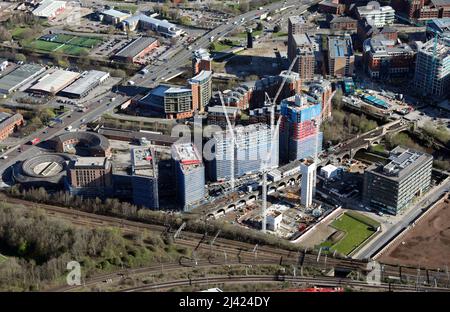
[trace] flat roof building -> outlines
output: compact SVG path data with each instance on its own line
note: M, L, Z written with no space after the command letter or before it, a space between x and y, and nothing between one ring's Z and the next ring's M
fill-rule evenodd
M123 20L123 27L128 30L133 31L137 29L146 30L151 30L156 32L163 36L171 38L180 36L183 32L183 30L179 28L174 24L171 23L166 20L160 20L154 17L148 16L144 14L140 13Z
M419 45L416 60L414 83L415 87L424 95L430 95L437 99L443 98L449 95L450 79L450 46L447 40L439 40L435 46L435 40L432 39L423 44Z
M36 84L29 88L30 91L33 92L48 94L56 94L68 86L72 83L79 77L80 77L80 73L58 69L54 70L54 71L47 74L38 80Z
M328 63L329 75L337 77L352 76L354 71L354 58L353 47L351 37L348 35L340 37L328 37Z
M71 161L68 168L68 184L67 186L71 194L76 195L94 197L101 197L110 196L112 189L112 169L110 161L105 157L80 157L75 160Z
M292 63L296 56L299 56L292 70L300 75L300 79L303 81L311 80L314 76L316 59L315 58L315 48L314 44L309 35L302 33L298 34L294 34L292 37L291 44L288 48L290 57L289 59Z
M193 51L192 68L193 74L194 76L198 74L204 70L209 71L213 70L211 69L212 59L210 53L205 49L200 49Z
M367 39L363 42L363 53L366 69L371 78L388 79L394 77L402 77L406 78L412 74L414 61L416 53L407 43L399 43L398 40L394 40L380 34Z
M138 37L114 55L113 58L116 60L124 62L145 63L142 59L151 52L159 46L159 43L157 39L152 37Z
M107 9L109 10L102 11L99 15L99 17L100 21L111 24L115 25L120 23L131 16L131 14L130 13L126 13L118 10L112 9Z
M37 8L32 11L32 14L36 16L50 19L54 18L59 14L63 12L66 7L66 1L65 1L43 0L38 6Z
M359 19L366 18L369 22L377 27L384 27L382 26L393 24L395 19L395 10L390 6L381 6L379 2L375 1L371 1L365 6L357 7L357 14Z
M373 165L366 170L364 175L363 196L363 201L372 207L395 216L401 210L405 208L416 196L420 196L430 187L432 170L433 156L428 154L397 146L390 152L389 163L383 166L377 165Z
M104 82L110 77L110 74L106 72L94 70L90 70L82 73L81 77L74 82L70 85L61 91L62 95L73 98L81 98L87 96L91 91Z
M212 96L212 71L202 70L199 74L189 80L191 86L192 94L192 102L193 110L196 111L203 112L205 107L207 106Z
M28 83L33 81L39 75L46 71L46 69L40 65L24 64L14 70L6 75L0 78L0 93L9 94L17 90L22 86Z
M202 161L202 157L193 143L188 142L186 143L177 143L172 146L172 157L176 163L176 167L177 195L180 206L183 211L190 211L196 203L198 203L205 197L205 169Z
M24 122L23 117L20 113L17 113L13 115L6 113L2 112L1 114L0 112L0 141L2 141L7 138L11 134L19 127L23 125Z

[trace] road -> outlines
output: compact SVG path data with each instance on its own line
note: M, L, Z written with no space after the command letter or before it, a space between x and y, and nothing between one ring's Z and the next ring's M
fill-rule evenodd
M0 159L0 176L3 177L3 182L10 184L9 177L5 177L4 174L7 169L18 161L22 161L45 152L46 150L36 145L26 144L29 140L36 137L43 141L66 132L65 128L70 125L73 128L78 128L82 123L86 123L96 119L96 118L102 114L112 111L115 105L121 103L125 98L120 95L110 92L107 94L93 99L90 105L85 106L89 108L87 112L79 112L75 111L66 113L61 119L62 123L51 128L47 127L43 128L29 136L18 141L17 145L2 154L8 156L8 159ZM112 104L111 102L112 96L116 98Z
M191 50L182 46L179 46L173 50L174 55L169 58L164 59L159 65L150 65L146 67L149 71L145 76L138 74L131 78L137 85L144 86L154 85L170 76L175 74L178 67L185 65L191 59L192 51L202 48L208 48L211 42L211 37L215 41L242 26L247 22L256 18L263 12L273 11L289 5L302 4L305 9L320 2L316 0L311 2L305 0L301 1L297 0L289 0L291 1L273 3L265 6L263 10L253 10L230 19L222 25L208 32L191 44Z
M419 201L409 208L405 215L399 221L384 232L382 232L371 241L366 244L361 250L354 255L354 258L361 259L370 258L370 257L393 239L414 220L433 204L445 193L450 191L450 179L447 179L435 188L431 190L426 194Z

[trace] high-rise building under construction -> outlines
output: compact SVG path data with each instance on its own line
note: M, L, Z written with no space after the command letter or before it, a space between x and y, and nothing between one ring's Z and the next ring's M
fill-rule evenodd
M320 131L320 122L322 111L322 105L321 101L306 94L292 96L281 101L281 112L280 135L279 139L280 147L279 152L281 161L285 163L290 161L297 160L309 157L315 157L322 149L322 143L323 135Z

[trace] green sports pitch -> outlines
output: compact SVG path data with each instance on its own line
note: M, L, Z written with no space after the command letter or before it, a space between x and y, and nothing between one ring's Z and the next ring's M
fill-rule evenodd
M323 244L322 242L321 247L328 247L330 251L336 251L344 255L348 255L357 248L376 232L380 224L377 222L361 214L353 212L346 212L331 223L331 226L341 232L343 234L334 239L329 237Z
M50 35L45 35L31 42L28 47L39 51L50 52L60 52L64 54L75 55L80 55L86 52L102 43L103 39L99 38L95 38L86 36L80 36L65 34L48 34Z

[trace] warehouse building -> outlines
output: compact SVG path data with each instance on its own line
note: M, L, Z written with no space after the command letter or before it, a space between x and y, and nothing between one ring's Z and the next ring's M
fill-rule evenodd
M113 9L109 9L102 12L98 15L100 21L109 24L115 25L120 23L131 16L131 14L130 13L126 13L118 10Z
M174 24L171 23L166 20L160 20L154 17L151 17L141 13L134 16L128 18L123 21L123 26L124 30L134 31L139 28L142 31L151 30L156 32L163 36L171 38L180 36L183 32L183 30L179 28Z
M430 155L398 146L390 152L389 163L383 166L379 166L373 165L366 170L364 175L363 196L363 200L367 205L384 212L395 215L407 206L416 196L420 196L430 187L432 170L433 157Z
M39 81L29 89L32 93L51 94L56 94L71 84L80 77L80 73L58 69L37 80Z
M143 63L143 58L150 53L159 46L158 40L152 37L139 37L133 41L126 46L114 55L113 58L118 61L123 62Z
M81 98L86 96L94 89L106 81L110 76L110 74L106 72L94 70L90 70L83 73L80 78L70 85L61 91L61 95L66 96L72 98Z
M36 9L33 10L32 13L35 17L36 16L49 19L53 19L54 18L65 10L67 2L65 1L43 0Z
M14 70L0 79L0 93L9 94L17 90L22 86L32 81L46 70L42 66L29 64L24 64Z
M21 114L17 113L13 115L4 112L0 112L0 141L2 141L11 135L18 127L22 126L24 122L23 117Z

